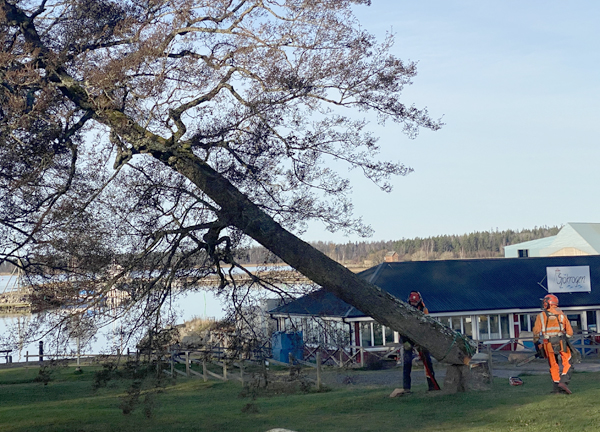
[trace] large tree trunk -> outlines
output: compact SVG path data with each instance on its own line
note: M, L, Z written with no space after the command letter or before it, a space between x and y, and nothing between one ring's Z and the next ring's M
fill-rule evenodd
M252 202L226 179L209 166L192 155L169 152L155 155L191 180L221 207L220 217L260 243L302 274L349 304L383 324L407 336L428 350L437 360L452 364L467 364L475 348L470 341L376 286L366 281L286 230Z

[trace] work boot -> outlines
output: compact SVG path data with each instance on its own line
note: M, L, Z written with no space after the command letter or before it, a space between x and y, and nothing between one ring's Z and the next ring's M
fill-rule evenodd
M566 383L558 383L558 386L561 391L567 394L572 394L572 392L568 387Z
M397 388L391 393L389 397L392 398L398 397L411 394L411 393L410 389L399 389Z
M559 383L555 382L553 382L553 389L551 393L554 394L559 394L560 392Z

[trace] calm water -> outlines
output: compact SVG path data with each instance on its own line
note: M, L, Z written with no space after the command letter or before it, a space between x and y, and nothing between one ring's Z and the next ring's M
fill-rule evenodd
M176 297L172 306L178 313L177 325L196 317L220 319L225 316L225 306L222 300L209 291L200 290ZM114 331L118 330L119 322L99 330L96 336L96 340L89 343L83 351L96 354L106 352L109 346L120 345L123 352L127 351L127 347L134 352L137 340L125 345L115 339ZM27 331L29 325L34 319L36 315L0 315L0 338L8 336L9 332L23 334ZM28 350L30 355L38 353L38 340L23 346L20 350L15 350L11 353L14 362L24 361L24 356ZM15 279L3 274L0 278L0 293L4 292L8 285L8 289L12 289ZM77 342L72 342L71 346L74 350ZM0 350L5 348L0 340ZM4 358L0 358L0 362L4 362ZM46 354L51 352L45 349Z

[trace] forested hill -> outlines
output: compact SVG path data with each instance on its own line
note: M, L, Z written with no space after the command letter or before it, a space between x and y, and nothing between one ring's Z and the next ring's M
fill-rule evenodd
M405 239L393 241L377 241L349 242L345 244L338 244L331 242L310 242L310 244L333 259L347 266L362 267L368 267L383 262L387 252L394 251L398 253L400 261L414 261L446 259L503 257L504 253L503 246L546 237L556 235L561 227L537 227L533 229L479 232L461 235L449 235L424 238ZM275 256L261 247L252 247L238 252L238 261L243 264L277 263L281 261ZM0 273L8 273L12 271L12 266L3 262L0 266Z
M333 259L345 265L368 266L382 262L387 252L392 251L397 252L401 261L435 260L444 259L504 257L504 246L556 235L561 227L536 227L532 229L480 232L461 235L448 235L425 238L420 238L384 241L377 241L349 242L345 244L338 244L330 242L311 242L309 243ZM239 261L247 263L277 262L277 258L269 255L262 247L254 247L246 250Z

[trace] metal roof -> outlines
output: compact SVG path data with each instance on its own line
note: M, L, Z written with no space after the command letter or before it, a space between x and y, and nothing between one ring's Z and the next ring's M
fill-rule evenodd
M404 262L386 262L357 274L404 301L412 289L420 292L430 313L450 313L465 312L539 309L540 299L547 294L546 267L589 266L592 292L563 293L555 294L559 297L560 307L566 308L583 307L600 308L600 255L554 257L479 259L436 261ZM275 315L300 315L349 317L360 317L366 315L324 290L315 292L271 311Z

